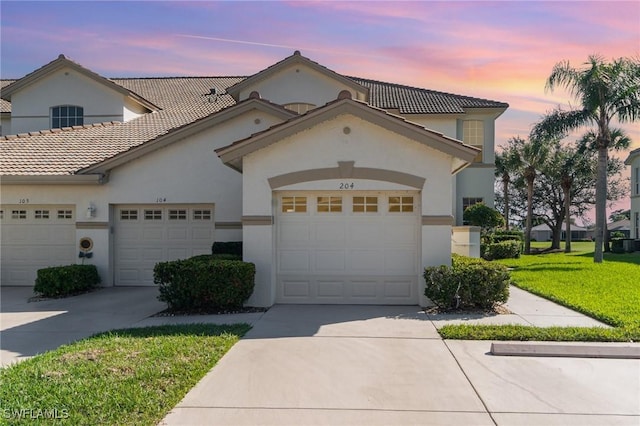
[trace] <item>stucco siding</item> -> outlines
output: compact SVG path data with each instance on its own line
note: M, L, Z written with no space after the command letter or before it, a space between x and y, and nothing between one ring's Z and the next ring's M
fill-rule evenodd
M107 88L99 83L68 68L57 71L43 80L38 81L12 95L12 121L11 130L14 134L51 128L50 118L50 108L59 105L75 105L84 107L84 124L109 121L123 121L124 99L123 95Z

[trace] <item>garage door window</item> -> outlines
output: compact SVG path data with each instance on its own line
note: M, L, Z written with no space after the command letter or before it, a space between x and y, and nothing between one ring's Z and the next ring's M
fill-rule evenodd
M378 212L378 197L368 197L361 196L363 197L357 196L359 197L353 197L353 213L361 213Z
M196 220L211 220L211 210L203 210L195 209L197 210L193 210L193 219Z
M144 219L147 220L162 220L162 210L145 210L144 213Z
M169 210L169 220L186 220L187 218L187 210L185 209L176 209L174 210Z
M120 213L120 219L123 220L137 220L138 218L138 211L136 210L121 210Z
M27 219L26 210L12 210L12 219Z
M321 213L338 212L342 212L342 197L317 197L317 212Z
M35 210L34 214L34 218L37 219L49 219L49 210Z
M389 212L414 212L414 198L411 196L395 196L393 197L389 197L388 201L389 207Z
M307 213L307 197L282 197L282 213Z

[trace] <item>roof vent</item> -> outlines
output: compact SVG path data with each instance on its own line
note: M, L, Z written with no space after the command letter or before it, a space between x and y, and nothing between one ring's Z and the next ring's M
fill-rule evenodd
M261 97L258 91L252 91L249 96L249 99L261 99Z
M344 99L352 99L352 96L350 91L346 90L342 90L338 95L337 99L339 100Z
M205 95L209 103L213 103L218 101L218 97L220 93L217 88L213 87L212 87L207 95Z

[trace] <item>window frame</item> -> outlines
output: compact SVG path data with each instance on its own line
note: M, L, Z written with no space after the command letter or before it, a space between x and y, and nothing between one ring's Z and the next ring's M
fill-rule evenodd
M63 128L84 125L84 107L77 105L65 104L63 105L57 105L50 107L50 124L51 128ZM73 114L71 113L71 109L73 109ZM63 115L63 108L65 113ZM63 120L67 120L64 123Z
M481 150L472 161L474 163L482 163L483 159L485 139L484 134L484 120L471 119L469 120L463 120L462 129L462 139L465 144L472 146Z

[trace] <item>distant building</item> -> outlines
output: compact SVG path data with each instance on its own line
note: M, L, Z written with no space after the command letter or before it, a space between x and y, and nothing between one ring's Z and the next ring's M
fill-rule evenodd
M541 224L536 226L532 227L531 236L532 240L539 241L552 241L552 232L550 227L546 224ZM582 240L590 238L587 236L588 230L584 228L575 225L571 225L571 240ZM566 238L566 234L563 223L563 227L561 233L561 239L563 242Z

